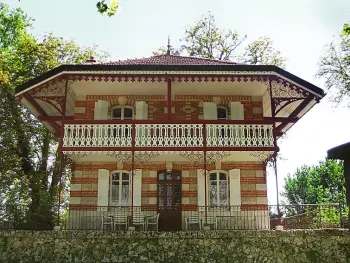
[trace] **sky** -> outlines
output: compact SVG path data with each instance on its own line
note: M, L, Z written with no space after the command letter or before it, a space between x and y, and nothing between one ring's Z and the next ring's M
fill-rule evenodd
M344 23L350 22L350 0L344 0L247 0L243 1L231 0L120 0L120 10L116 16L110 18L97 13L95 6L97 0L2 0L12 7L20 7L31 17L35 19L32 32L39 37L51 32L58 36L75 40L79 44L85 46L98 45L100 49L108 52L113 60L150 56L158 47L167 45L168 36L170 36L172 46L177 47L185 29L210 12L215 16L218 27L235 30L243 35L248 34L247 42L255 40L262 36L268 36L274 41L274 45L287 59L286 70L324 89L324 80L315 77L319 60L326 50L325 45L331 42L341 29ZM289 131L286 139L279 141L280 153L283 159L278 162L279 188L281 192L285 176L303 165L312 165L325 158L327 150L340 144L350 141L350 109L342 105L335 108L327 96L310 111ZM267 178L268 184L268 196L270 204L276 204L276 193L275 182L273 174L269 173Z

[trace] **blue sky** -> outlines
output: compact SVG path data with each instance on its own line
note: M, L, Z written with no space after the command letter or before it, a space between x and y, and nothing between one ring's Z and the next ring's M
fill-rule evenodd
M241 35L248 34L248 41L254 40L261 36L269 36L274 42L276 47L288 59L286 69L292 73L322 88L324 84L323 80L315 78L319 58L325 50L324 46L329 43L346 22L350 22L350 0L263 0L247 0L243 1L229 0L179 0L175 1L167 0L120 0L121 10L115 17L110 18L99 15L95 7L96 0L62 0L56 1L50 0L5 0L4 2L14 7L20 6L27 14L35 19L33 33L37 36L42 36L46 33L53 32L58 36L75 39L79 44L86 46L96 45L111 54L112 59L120 59L140 57L146 57L159 47L167 44L168 35L170 34L172 45L176 47L185 29L210 11L215 16L218 27L237 30ZM327 149L350 140L350 109L341 106L335 109L326 96L321 103L316 106L300 121L290 131L286 139L279 143L284 160L278 163L279 183L282 187L284 177L303 164L314 164L325 158ZM272 173L268 177L268 186L270 203L275 204L275 183Z

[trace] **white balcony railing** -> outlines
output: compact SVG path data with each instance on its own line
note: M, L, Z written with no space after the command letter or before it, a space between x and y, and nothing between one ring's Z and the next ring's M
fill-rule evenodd
M274 147L273 124L133 124L115 124L64 124L64 128L63 147L131 147L134 145L136 147L190 147L199 148L204 146L209 147ZM131 136L134 132L136 137Z

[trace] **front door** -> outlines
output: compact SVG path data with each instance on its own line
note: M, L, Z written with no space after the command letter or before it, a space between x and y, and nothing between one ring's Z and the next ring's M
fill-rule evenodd
M162 172L158 172L158 178L157 182L158 188L158 212L160 213L159 220L159 231L181 231L181 171L173 171L169 172L165 171L160 171Z

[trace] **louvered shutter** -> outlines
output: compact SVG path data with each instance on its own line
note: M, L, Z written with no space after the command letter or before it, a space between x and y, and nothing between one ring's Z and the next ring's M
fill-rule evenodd
M204 120L217 120L217 104L214 102L204 102L203 105L203 116Z
M229 170L229 182L230 188L229 186L230 192L230 206L235 210L240 209L241 203L241 196L240 177L240 169L231 169L233 170Z
M136 207L141 207L141 200L142 182L142 169L139 169L135 171L135 174L133 178L133 188L134 186L133 195L133 205Z
M108 118L108 109L109 103L108 101L98 100L99 101L95 102L94 115L94 119L97 120L107 120Z
M238 101L234 101L230 103L231 115L231 120L244 120L244 107L242 103Z
M100 206L108 206L108 201L109 183L109 171L104 169L99 169L98 172L98 198L97 205Z
M205 176L205 171L202 169L197 169L197 186L198 202L198 206L200 207L204 207L205 205L205 185L206 181Z
M135 105L136 107L136 116L135 116L137 120L147 120L148 118L148 104L144 101L136 101Z

